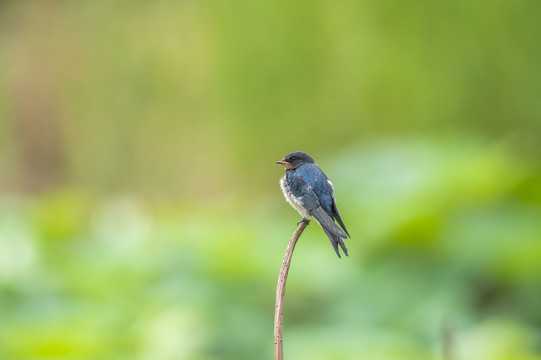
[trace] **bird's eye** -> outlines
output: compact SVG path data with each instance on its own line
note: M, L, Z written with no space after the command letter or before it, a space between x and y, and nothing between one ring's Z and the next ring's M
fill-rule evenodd
M294 157L293 155L290 159L290 161L295 161L296 159L295 155Z

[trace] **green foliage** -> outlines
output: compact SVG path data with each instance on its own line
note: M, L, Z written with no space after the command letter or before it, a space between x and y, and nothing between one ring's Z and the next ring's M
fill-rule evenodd
M285 313L285 349L289 357L303 359L379 359L383 358L430 359L439 350L441 329L447 321L453 324L458 349L463 359L538 359L536 329L541 325L541 316L535 295L539 293L541 213L541 202L519 196L523 184L536 175L533 165L515 157L503 147L453 139L439 141L418 138L361 145L342 151L332 165L323 167L333 177L340 206L353 237L348 243L352 256L337 261L322 231L312 223L299 242L289 279ZM275 283L281 257L297 216L278 198L276 186L271 197L264 197L247 209L231 213L226 205L217 205L206 209L150 207L131 197L117 197L92 205L80 194L59 193L37 201L17 197L4 198L0 231L1 316L0 335L4 359L64 358L69 359L120 359L138 357L153 359L271 359L272 319Z

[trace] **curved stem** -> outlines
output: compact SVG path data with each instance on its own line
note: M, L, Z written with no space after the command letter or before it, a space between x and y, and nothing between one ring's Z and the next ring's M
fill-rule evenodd
M276 292L276 298L274 322L274 348L275 360L283 360L283 312L285 289L288 274L292 256L297 241L308 224L310 223L303 219L298 223L298 227L294 233L287 247L279 275Z

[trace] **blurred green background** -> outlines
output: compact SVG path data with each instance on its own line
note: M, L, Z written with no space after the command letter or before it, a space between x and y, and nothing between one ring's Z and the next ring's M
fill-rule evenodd
M516 0L456 1L197 1L46 1L0 0L0 360L56 359L235 360L272 359L275 286L283 253L300 216L285 203L277 182L284 170L273 162L295 149L309 152L335 184L337 201L352 237L347 243L351 256L338 260L322 230L314 223L304 232L294 255L286 294L284 338L287 359L443 359L444 347L450 353L445 360L541 360L541 21L541 2Z

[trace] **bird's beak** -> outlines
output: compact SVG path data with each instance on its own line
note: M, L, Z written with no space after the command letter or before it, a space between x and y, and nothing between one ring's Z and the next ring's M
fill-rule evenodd
M282 164L285 162L282 160L278 161L276 161L276 164Z

